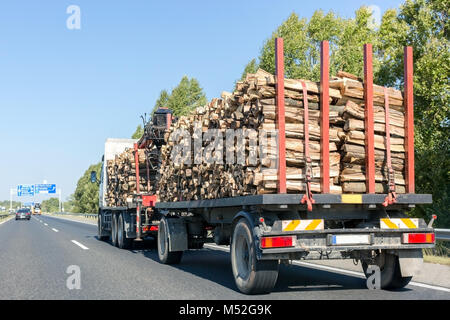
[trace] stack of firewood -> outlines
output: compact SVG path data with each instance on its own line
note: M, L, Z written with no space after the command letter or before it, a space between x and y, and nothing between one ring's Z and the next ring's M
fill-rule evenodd
M122 153L116 156L114 160L107 161L107 171L108 181L106 193L106 199L107 205L111 207L124 206L133 198L133 194L137 194L136 166L134 154L134 150L128 148ZM139 163L139 191L142 193L155 193L157 188L158 175L158 170L152 170L151 163L146 163L152 158L148 156L149 150L145 149L138 149ZM148 173L147 169L150 166Z
M346 133L345 141L341 148L342 153L341 170L339 178L343 193L366 193L365 158L365 118L363 84L361 80L349 74L341 72L336 79L331 81L330 87L339 88L343 96L348 98L343 113L345 121L344 129ZM397 193L405 193L405 178L404 174L405 154L404 139L405 135L404 126L403 96L400 91L390 88L387 91L389 99L390 145L392 169L394 170L394 179ZM388 172L386 146L385 107L385 100L383 87L374 85L374 125L375 165L375 192L385 194L388 190Z
M210 199L277 192L277 157L278 147L275 139L276 125L276 107L275 80L274 76L260 69L256 74L249 74L245 80L237 83L234 93L222 93L222 99L213 99L207 106L198 108L190 115L179 119L166 135L166 144L162 149L162 163L159 197L163 201ZM301 81L286 79L285 86L286 153L287 175L287 192L296 193L305 192L305 165L303 115L304 111ZM309 145L312 169L312 190L320 193L320 135L319 86L315 82L306 81L308 96L310 141ZM217 159L223 163L205 163L203 155L208 154L211 143L202 141L199 161L195 161L197 156L194 151L190 156L190 163L175 161L184 158L174 148L184 141L176 138L177 129L184 129L194 138L215 129L215 136L224 138L222 148L215 148L222 152ZM339 183L340 163L341 159L339 149L345 138L343 112L345 105L333 104L330 108L330 163L331 193L342 193ZM227 146L226 135L229 129L237 130L241 129L248 130L244 144L235 143ZM339 90L332 88L330 102L338 102L342 97ZM264 145L258 138L265 132L274 139L267 139ZM227 152L234 153L235 161L228 161ZM239 155L244 157L244 163L236 161ZM195 142L192 142L192 150L195 150Z
M276 132L276 78L261 69L255 74L248 74L245 80L237 83L234 93L222 93L222 99L213 99L208 105L198 108L188 116L182 117L170 128L165 137L166 145L161 148L162 156L161 177L158 194L161 201L210 199L258 194L277 193L277 157L278 147L276 139L258 140L263 134ZM330 165L330 193L365 193L364 93L362 80L341 71L330 83L330 129L329 133ZM305 177L306 169L304 133L304 108L302 82L306 83L309 114L310 153L312 172L311 188L313 192L321 192L320 179L320 118L319 101L320 87L318 83L305 80L285 79L285 100L287 189L288 193L303 193L306 189ZM404 132L403 99L400 91L389 89L392 163L398 193L404 192ZM384 99L383 88L374 85L376 185L376 192L385 192L387 188L387 175L384 116ZM241 129L248 130L243 145L233 139L233 144L227 144L226 137L231 128L233 133ZM228 153L234 154L234 161L229 162ZM240 155L245 162L236 161ZM184 129L184 139L179 131ZM221 140L222 144L214 143Z

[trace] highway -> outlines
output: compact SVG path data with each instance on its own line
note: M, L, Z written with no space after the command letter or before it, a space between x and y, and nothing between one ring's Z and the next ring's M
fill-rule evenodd
M450 299L450 290L441 290L431 287L423 287L409 284L405 289L397 291L367 290L366 281L356 274L344 274L335 271L319 269L311 265L281 265L278 281L274 291L270 295L248 296L239 293L233 280L227 248L208 245L205 249L186 252L180 265L172 266L159 264L154 241L150 240L135 246L133 250L121 250L96 238L97 230L96 225L72 221L46 216L33 216L31 221L19 221L11 220L0 224L0 299L194 299L229 299L233 300L256 299L292 299L299 300L374 299L378 300L413 299ZM78 266L80 270L81 289L70 289L65 284L71 274L66 272L69 266Z

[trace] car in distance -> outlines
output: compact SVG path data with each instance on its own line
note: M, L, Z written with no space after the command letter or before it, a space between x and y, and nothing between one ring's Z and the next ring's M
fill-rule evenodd
M36 203L32 208L32 214L35 215L41 215L41 205L38 203Z
M17 210L15 219L18 220L26 219L29 220L31 219L31 210L28 208L22 208Z

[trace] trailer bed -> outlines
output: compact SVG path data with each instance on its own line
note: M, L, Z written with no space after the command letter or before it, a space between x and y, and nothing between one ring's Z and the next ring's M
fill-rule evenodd
M156 202L156 209L173 210L207 208L233 207L244 206L269 205L299 205L304 194L267 194L263 195L256 195L214 199L168 202ZM315 205L359 204L373 204L377 205L383 203L387 195L385 194L314 194ZM432 204L432 194L397 194L397 205L404 205L427 204Z

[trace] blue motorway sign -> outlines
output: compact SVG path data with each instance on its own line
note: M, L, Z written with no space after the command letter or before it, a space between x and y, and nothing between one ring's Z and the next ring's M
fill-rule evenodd
M34 196L35 192L34 185L18 185L17 188L17 196Z
M38 194L55 194L56 192L56 184L36 184L35 187L35 193Z

